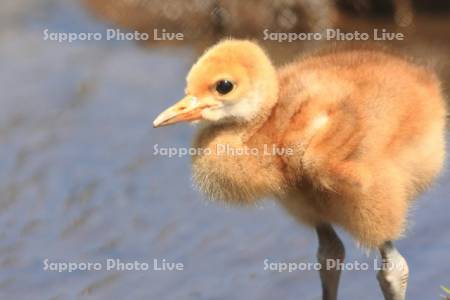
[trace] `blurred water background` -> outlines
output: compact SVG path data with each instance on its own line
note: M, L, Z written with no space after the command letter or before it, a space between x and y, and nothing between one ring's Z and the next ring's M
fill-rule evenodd
M75 1L22 0L0 2L0 299L320 299L319 275L314 271L283 273L264 271L264 260L283 262L314 262L317 244L314 232L298 225L273 203L267 200L256 208L238 209L207 202L191 186L189 157L170 158L153 155L154 145L165 147L188 147L194 129L187 125L155 130L150 126L155 115L182 95L185 75L198 53L198 46L185 43L172 48L163 44L155 47L128 42L98 41L93 42L59 43L43 40L43 29L58 32L96 32L115 25L97 19L83 5ZM406 238L398 242L399 248L409 262L411 273L408 299L440 299L440 285L450 285L450 173L446 171L434 188L423 195L412 213L412 224ZM444 86L448 86L449 42L448 28L450 23L433 17L406 42L395 46L419 55L430 55L443 72ZM107 258L152 263L155 258L185 264L184 272L143 271L108 272L104 271L62 273L43 271L43 261L46 257L51 261L84 262L104 262ZM342 299L382 299L374 271L347 271L342 275L340 293ZM372 262L375 255L358 250L344 232L348 261ZM275 61L289 60L281 46L274 44Z

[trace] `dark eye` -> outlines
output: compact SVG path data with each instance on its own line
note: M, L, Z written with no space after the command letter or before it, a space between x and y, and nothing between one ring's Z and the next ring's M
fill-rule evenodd
M225 80L221 80L216 83L216 91L220 94L224 95L230 92L233 88L233 84L231 81Z

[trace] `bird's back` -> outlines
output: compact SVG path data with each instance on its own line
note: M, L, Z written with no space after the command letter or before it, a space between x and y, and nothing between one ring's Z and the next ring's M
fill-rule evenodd
M280 125L287 133L287 144L295 143L294 139L311 141L312 148L322 153L326 159L360 162L367 168L384 166L388 172L389 167L396 176L402 176L404 188L413 194L429 184L442 168L445 151L444 133L446 114L446 106L440 91L439 81L433 71L400 57L382 51L365 50L331 51L303 58L279 70L280 92L278 115L280 120L291 120ZM315 124L327 117L325 128L314 128ZM316 159L311 152L311 159Z
M283 158L286 165L285 174L298 192L294 192L292 197L281 199L288 211L299 219L314 226L323 222L338 224L347 230L361 244L368 247L376 247L384 241L397 239L406 227L406 221L410 200L430 184L442 169L445 155L445 130L446 106L440 91L438 79L432 71L401 58L382 52L370 50L352 50L315 55L297 61L279 70L280 93L274 119L279 132L282 145L296 151L294 155Z

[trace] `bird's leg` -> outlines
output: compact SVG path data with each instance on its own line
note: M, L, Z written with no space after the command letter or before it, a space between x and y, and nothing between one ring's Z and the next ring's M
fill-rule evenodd
M397 251L392 242L388 241L379 248L383 262L382 269L378 273L377 277L386 300L404 300L405 298L409 271L407 263L403 256Z
M320 275L322 287L322 300L336 300L341 270L342 269L338 266L342 264L345 256L345 249L343 244L330 224L324 224L316 227L319 243L319 247L317 255L318 260L321 265Z

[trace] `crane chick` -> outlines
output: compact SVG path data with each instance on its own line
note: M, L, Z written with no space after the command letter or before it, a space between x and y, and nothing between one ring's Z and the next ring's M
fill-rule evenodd
M186 121L199 121L199 131L194 141L194 147L208 150L193 156L193 177L200 189L210 198L240 204L253 203L264 197L273 197L300 222L316 229L319 241L318 260L324 264L327 259L344 260L344 246L331 225L338 225L345 229L362 245L369 248L379 248L382 258L395 264L396 268L387 268L380 271L377 277L386 300L405 299L408 274L407 262L391 243L402 236L407 225L407 215L413 199L432 183L442 169L445 155L445 130L446 108L437 77L428 69L386 52L372 49L327 51L295 60L277 70L263 49L254 42L243 40L225 40L207 50L193 66L187 77L186 97L159 115L154 122L155 127ZM324 300L337 299L340 270L321 268L320 273Z

